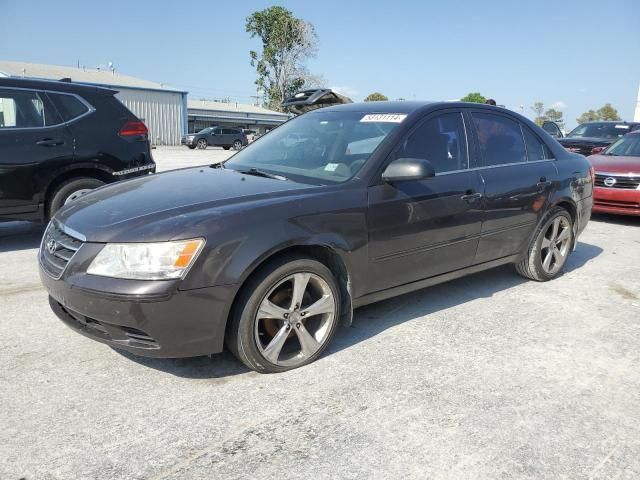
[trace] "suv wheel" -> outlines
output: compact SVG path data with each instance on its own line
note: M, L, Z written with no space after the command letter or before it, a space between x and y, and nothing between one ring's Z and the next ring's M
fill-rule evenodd
M240 150L241 149L243 145L241 140L235 140L233 144L233 148L236 150Z
M200 149L206 149L208 145L208 143L206 139L199 139L197 142L197 148Z
M522 261L516 264L516 269L519 274L527 278L538 281L545 281L550 280L558 276L570 253L573 242L573 225L570 215L565 209L557 207L550 211L534 234L533 239Z
M63 206L73 201L94 189L104 185L104 182L95 178L87 177L81 177L68 180L59 185L50 198L47 216L48 220Z
M224 151L225 150L228 150L232 147L228 146L223 146Z
M284 258L264 269L245 286L231 319L227 334L227 345L237 358L250 368L261 373L271 373L289 370L311 363L319 357L333 336L340 317L340 291L332 272L323 264L314 260L294 256Z

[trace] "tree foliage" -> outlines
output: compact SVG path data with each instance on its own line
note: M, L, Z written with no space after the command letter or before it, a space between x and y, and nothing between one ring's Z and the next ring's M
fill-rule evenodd
M478 92L471 92L461 99L462 102L481 103L485 103L487 99Z
M365 102L376 101L388 101L388 97L379 92L374 92L370 94L364 99Z
M281 105L282 101L301 89L305 87L319 86L320 80L309 73L303 62L316 55L318 41L314 26L310 23L293 16L292 12L283 7L273 6L253 13L247 18L245 28L252 38L258 36L262 43L262 52L250 51L251 65L256 67L258 78L254 83L264 91L266 107L276 110L282 110Z
M540 101L537 101L530 108L534 113L535 117L534 118L534 122L539 125L541 126L546 120L544 116L544 103Z
M596 111L592 109L589 110L576 119L577 123L579 124L591 121L617 121L622 120L615 108L610 104L608 103Z
M544 120L542 121L554 121L562 130L564 127L564 123L563 112L552 108L547 110L546 110L543 116Z

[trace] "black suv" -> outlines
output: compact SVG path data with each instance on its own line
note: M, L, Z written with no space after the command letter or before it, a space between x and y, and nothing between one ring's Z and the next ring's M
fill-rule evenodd
M213 127L208 127L196 133L186 135L181 138L181 144L185 145L191 149L205 149L209 146L222 146L226 151L232 147L237 150L249 144L246 134L241 129L235 128Z
M0 78L0 221L15 220L45 221L62 206L89 191L107 183L154 172L156 167L152 157L146 126L115 97L115 90L61 81L47 81L26 79Z

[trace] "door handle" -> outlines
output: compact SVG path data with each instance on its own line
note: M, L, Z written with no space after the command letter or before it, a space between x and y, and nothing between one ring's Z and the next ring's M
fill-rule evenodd
M50 147L63 145L65 142L61 139L57 139L47 138L36 142L37 145L41 146Z
M483 197L482 193L468 193L460 197L463 201L470 203L475 202L475 201L480 199Z
M543 177L540 177L538 184L537 182L537 187L540 189L544 189L544 188L549 186L552 185L552 182L547 180L545 176L541 176Z

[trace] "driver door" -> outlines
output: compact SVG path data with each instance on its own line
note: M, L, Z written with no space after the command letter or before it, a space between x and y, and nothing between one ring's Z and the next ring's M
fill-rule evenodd
M466 131L462 112L458 110L447 110L429 116L406 137L395 150L388 162L401 158L421 158L431 161L436 173L435 177L419 180L398 181L393 184L381 182L370 187L368 193L369 230L370 292L378 291L467 267L472 264L479 241L483 213L482 209L483 181L476 170L469 170L469 158Z

